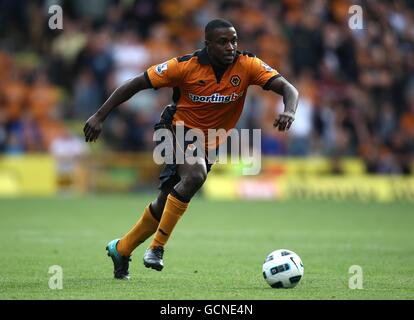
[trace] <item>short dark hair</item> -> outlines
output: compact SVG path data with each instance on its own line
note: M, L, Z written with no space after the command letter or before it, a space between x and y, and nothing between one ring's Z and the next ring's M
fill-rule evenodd
M205 27L205 37L206 39L210 38L207 36L214 30L220 28L230 28L234 27L231 22L228 21L224 19L218 18L220 19L216 19L209 21Z

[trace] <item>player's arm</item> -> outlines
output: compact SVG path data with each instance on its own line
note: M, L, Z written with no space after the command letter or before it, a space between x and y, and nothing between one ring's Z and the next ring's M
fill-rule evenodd
M88 142L94 142L99 136L102 130L102 125L104 121L112 110L124 102L128 100L135 94L145 89L151 88L151 84L146 77L145 73L143 73L128 81L122 85L117 88L105 102L86 122L84 127L85 141Z
M281 131L289 130L289 129L295 118L295 114L297 107L299 98L299 94L297 89L284 78L280 76L270 83L268 89L273 91L277 93L283 97L284 107L284 112L278 115L274 122L273 126Z
M296 109L298 104L299 94L295 87L284 78L274 69L258 58L253 55L248 60L250 64L248 69L250 73L250 84L261 86L264 90L271 90L282 96L283 98L285 108L283 113L279 114L273 124L274 127L279 129L279 131L284 131L289 129L294 120Z

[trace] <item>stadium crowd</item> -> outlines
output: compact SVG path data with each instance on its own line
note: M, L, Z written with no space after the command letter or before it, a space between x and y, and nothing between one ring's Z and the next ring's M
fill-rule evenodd
M0 154L15 154L33 152L51 152L62 149L55 145L63 140L66 145L80 145L80 127L118 85L144 71L149 66L203 47L203 27L213 17L224 17L235 25L239 38L239 49L252 52L277 70L299 89L301 95L296 120L288 134L280 133L273 129L271 120L283 105L279 97L260 88L250 88L239 128L262 128L262 153L268 155L308 156L321 155L333 157L357 156L363 158L368 173L410 174L414 151L414 2L409 0L381 1L307 0L225 0L216 1L198 0L46 0L42 1L2 0L0 4ZM126 151L143 151L153 149L152 130L162 109L171 99L171 89L143 91L118 108L110 117L103 134L104 148ZM63 30L48 28L49 7L58 3L63 9ZM351 30L348 24L351 15L348 11L352 4L359 4L363 10L363 29ZM78 130L73 130L73 123L79 123Z

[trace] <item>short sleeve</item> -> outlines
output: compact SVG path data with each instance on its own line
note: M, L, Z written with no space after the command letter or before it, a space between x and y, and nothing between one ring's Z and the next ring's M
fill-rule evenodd
M263 87L266 91L272 80L276 78L281 76L277 71L258 58L256 57L251 57L252 61L249 69L250 73L250 85L257 85Z
M150 84L153 88L168 87L176 87L180 81L181 77L177 59L174 58L167 61L157 65L152 66L148 68L145 74Z

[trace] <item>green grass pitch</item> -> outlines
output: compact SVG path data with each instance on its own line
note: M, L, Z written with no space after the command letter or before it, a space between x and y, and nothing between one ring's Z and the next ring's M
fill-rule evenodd
M264 299L414 299L414 208L412 203L374 203L307 201L288 202L254 201L210 201L196 197L174 231L164 255L165 268L161 273L143 267L142 257L149 240L134 251L130 265L131 281L118 281L113 279L111 259L106 256L105 246L109 240L123 235L137 220L143 208L153 197L149 195L129 196L61 197L46 199L0 199L0 239L1 243L0 276L0 299L233 299L247 300ZM297 252L303 260L305 271L304 277L295 289L271 289L264 280L260 269L267 254L279 248L286 248ZM48 285L51 276L48 272L51 265L60 265L63 269L63 290L51 290ZM363 289L348 289L351 265L360 265L363 271Z

